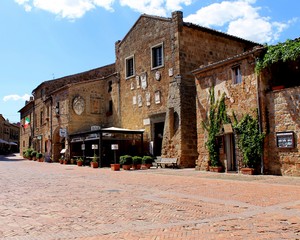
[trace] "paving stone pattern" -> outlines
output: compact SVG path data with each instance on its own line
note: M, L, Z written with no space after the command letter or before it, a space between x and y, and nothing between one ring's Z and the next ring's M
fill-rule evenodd
M213 173L196 171L192 169L158 169L154 168L147 170L113 172L109 169L93 169L89 167L80 167L73 165L61 165L57 163L42 163L20 159L19 155L6 157L0 156L0 180L1 184L0 201L0 240L41 240L64 239L94 240L101 239L214 239L300 239L300 178L273 176L245 176L237 174Z

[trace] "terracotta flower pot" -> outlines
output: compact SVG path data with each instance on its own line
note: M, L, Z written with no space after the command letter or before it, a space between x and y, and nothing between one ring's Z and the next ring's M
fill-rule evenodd
M254 173L254 169L252 168L241 168L241 173L247 175L253 175Z
M82 166L83 164L83 162L82 161L78 161L77 164L77 166Z
M111 170L114 171L119 171L120 169L120 164L111 164Z
M133 170L137 170L141 169L141 164L133 164L132 167Z
M218 166L214 167L215 166L210 166L209 168L210 172L222 172L222 166Z
M132 165L122 165L123 170L130 170L131 166Z
M92 168L98 168L98 162L92 162L90 163Z

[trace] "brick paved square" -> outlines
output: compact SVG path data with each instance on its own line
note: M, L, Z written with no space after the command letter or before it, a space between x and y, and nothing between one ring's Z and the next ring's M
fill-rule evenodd
M63 239L93 240L98 239L300 239L300 178L273 176L246 176L235 174L200 172L193 169L156 169L114 172L107 168L95 169L73 165L62 165L55 163L40 163L32 161L24 160L18 156L0 156L0 178L1 182L0 205L0 239L5 240L46 239L44 240Z

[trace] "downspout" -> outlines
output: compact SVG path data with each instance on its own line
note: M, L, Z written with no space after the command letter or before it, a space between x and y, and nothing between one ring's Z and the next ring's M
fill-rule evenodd
M120 79L119 72L117 72L116 79L117 77L118 92L118 109L119 125L121 122L121 96L120 83Z
M52 159L52 154L53 142L52 137L53 137L52 133L53 129L52 123L53 125L52 117L53 101L52 95L51 97L50 95L51 100L51 104L50 117L50 137L51 145L50 152L50 156L49 156L51 160L50 161L51 163Z
M255 73L256 77L257 93L257 97L258 113L258 120L259 128L259 132L262 133L262 129L261 112L261 107L260 90L259 92L260 88L259 81L260 80L259 73ZM261 156L261 174L265 173L264 172L264 149Z

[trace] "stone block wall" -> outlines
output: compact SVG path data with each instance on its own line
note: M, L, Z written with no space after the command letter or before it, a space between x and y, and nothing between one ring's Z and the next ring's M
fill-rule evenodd
M264 160L266 173L270 174L274 174L294 176L300 176L300 154L299 150L300 142L300 122L299 118L300 114L300 87L296 87L292 88L289 88L282 90L267 92L267 103L268 123L269 129L266 139L266 148ZM295 144L293 148L277 148L276 135L279 132L293 132Z
M227 113L233 122L232 110L233 110L239 121L245 114L249 113L256 117L256 111L258 107L257 100L257 80L254 71L254 65L249 64L249 59L241 59L237 62L240 64L242 75L242 83L237 84L233 84L232 77L232 66L237 63L230 62L208 70L196 74L197 104L197 131L198 149L199 157L198 157L196 169L201 170L207 170L209 158L208 152L205 146L208 136L207 131L203 129L202 122L207 120L208 112L210 108L209 97L209 89L214 85L215 99L219 100L224 92L226 95L225 101ZM241 162L241 156L236 153L237 161Z

